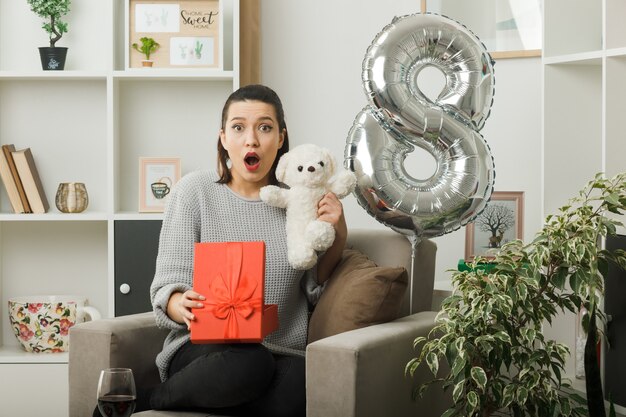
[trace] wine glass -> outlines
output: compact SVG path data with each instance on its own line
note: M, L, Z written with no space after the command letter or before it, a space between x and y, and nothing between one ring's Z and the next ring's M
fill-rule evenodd
M111 417L128 417L134 412L136 401L136 390L132 370L128 368L109 368L101 371L97 391L98 407L102 416Z

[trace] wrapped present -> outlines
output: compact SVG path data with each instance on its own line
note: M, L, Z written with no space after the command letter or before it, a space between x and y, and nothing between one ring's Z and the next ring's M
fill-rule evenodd
M278 328L278 309L276 304L264 305L265 259L265 242L220 242L218 243L196 243L194 255L194 290L206 297L203 307L192 310L196 318L191 324L191 343L218 343L261 342L265 336Z

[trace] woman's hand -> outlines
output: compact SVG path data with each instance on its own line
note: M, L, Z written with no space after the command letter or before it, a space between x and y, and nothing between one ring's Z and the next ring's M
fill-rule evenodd
M201 308L205 305L201 301L205 300L205 297L198 293L192 290L188 290L183 293L179 292L172 293L168 302L167 311L168 316L173 320L177 322L186 324L187 328L190 329L191 321L195 321L195 316L190 309L195 308Z
M333 193L329 192L322 198L318 204L318 220L325 221L331 224L334 228L338 237L344 240L347 236L347 227L343 211L343 207L341 202L337 196Z
M338 198L334 193L329 192L321 199L318 205L318 219L332 224L336 232L335 239L331 247L327 249L325 253L318 263L317 274L317 280L320 285L327 280L330 276L335 267L340 261L346 243L348 232L342 204Z

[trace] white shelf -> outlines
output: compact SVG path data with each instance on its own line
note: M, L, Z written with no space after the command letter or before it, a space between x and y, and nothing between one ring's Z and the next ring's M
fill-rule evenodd
M602 57L626 57L626 47L621 47L611 49L582 52L571 54L551 56L547 56L543 58L543 63L546 65L565 64L580 65L602 65Z
M19 363L26 364L64 363L68 363L69 353L65 352L55 353L33 353L24 351L19 345L11 346L13 345L0 346L0 364L5 364L10 363L15 364Z
M626 68L626 28L623 17L626 12L626 2L622 0L550 0L544 2L543 111L543 204L544 216L557 211L560 206L579 191L596 173L601 172L610 177L624 170L624 155L626 151L626 142L624 138L623 115L626 111L623 98L626 93L626 84L622 81ZM557 316L550 327L551 337L566 345L574 352L576 316L568 313ZM585 393L585 380L570 378L575 390ZM567 361L564 374L574 375L574 357ZM612 386L613 391L620 388Z
M56 79L63 80L106 80L109 76L115 79L142 80L173 80L184 81L188 80L225 81L232 81L236 74L232 71L228 71L209 69L192 69L188 68L172 69L166 69L150 68L144 69L138 68L121 71L44 71L40 70L22 71L0 71L0 80L43 80L48 81Z
M68 16L70 32L64 36L60 45L69 47L65 71L42 71L37 49L47 38L27 4L6 0L0 0L0 144L14 144L17 149L31 147L50 207L46 214L13 214L5 190L0 185L0 302L35 288L40 292L72 293L76 291L88 297L105 316L113 315L115 271L115 220L162 220L163 213L138 213L139 157L180 157L182 164L182 174L207 167L216 159L215 141L220 127L221 108L227 97L239 84L239 63L238 2L229 2L224 14L224 56L222 69L202 68L136 68L121 70L125 48L123 40L125 9L115 2L96 0L71 10ZM87 212L71 214L59 213L54 206L54 199L59 182L84 182L90 197ZM0 310L1 346L13 338L5 324L6 312Z
M25 214L0 214L0 222L29 221L107 221L109 217L107 213L101 212L65 213L59 213L49 212L42 214L35 214L31 213Z
M626 47L621 47L619 48L606 49L605 55L608 57L626 57Z
M33 70L31 71L0 71L0 80L44 80L48 81L56 79L63 80L105 80L108 74L106 71L42 71Z
M579 53L563 55L548 57L544 57L543 62L546 65L562 64L583 65L589 65L600 66L602 62L603 51L592 51L588 52Z
M221 110L226 99L239 85L239 1L224 2L223 25L224 56L222 70L203 68L136 68L124 70L125 7L117 1L91 0L74 6L67 17L69 30L57 45L69 48L64 71L42 71L37 47L46 46L48 37L25 1L0 0L0 144L14 144L17 149L31 148L50 208L46 214L14 214L4 187L0 186L0 304L0 354L0 374L47 384L51 381L66 380L68 354L34 354L23 351L15 339L7 317L7 300L14 296L38 294L77 294L83 296L106 317L114 316L116 299L116 233L118 220L147 221L163 220L163 213L138 213L139 157L180 157L183 174L211 166L217 158L215 146L221 122ZM87 187L89 206L84 213L60 213L53 202L60 182L83 182ZM67 386L55 383L54 401L44 405L32 404L32 408L48 407L57 411L67 407ZM22 403L13 401L4 412L21 416ZM10 389L0 391L0 403L16 396Z
M117 79L145 81L162 80L193 81L232 81L234 77L234 71L227 71L208 69L203 70L182 68L178 69L139 68L137 69L131 69L123 71L113 71L113 78Z

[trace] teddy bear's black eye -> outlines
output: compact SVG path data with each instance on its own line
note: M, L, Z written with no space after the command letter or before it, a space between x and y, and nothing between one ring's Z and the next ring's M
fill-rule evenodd
M324 162L322 161L320 161L319 164L321 167L324 167Z
M298 166L298 168L297 168L299 172L302 172L303 168L303 166Z

